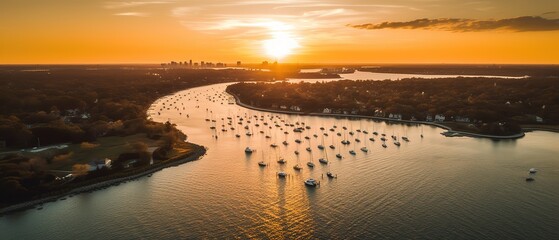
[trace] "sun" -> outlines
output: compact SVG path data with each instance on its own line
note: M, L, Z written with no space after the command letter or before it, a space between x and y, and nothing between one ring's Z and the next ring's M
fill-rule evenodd
M275 58L276 60L281 59L293 53L294 50L300 46L297 41L294 37L287 33L283 32L277 32L272 34L272 38L263 41L263 45L264 49L269 56Z

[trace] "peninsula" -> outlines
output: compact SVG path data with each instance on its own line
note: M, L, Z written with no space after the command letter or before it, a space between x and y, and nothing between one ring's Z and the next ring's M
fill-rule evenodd
M351 81L347 80L311 83L294 83L284 82L271 84L267 83L239 83L228 86L227 91L237 97L239 101L247 105L264 109L286 111L303 114L320 114L336 116L362 116L387 120L436 124L460 132L474 136L503 138L507 136L513 138L523 136L522 126L530 126L526 130L540 129L555 130L559 120L559 97L558 93L559 83L558 79L538 78L512 79L492 78L463 78L419 79L414 78L395 81Z

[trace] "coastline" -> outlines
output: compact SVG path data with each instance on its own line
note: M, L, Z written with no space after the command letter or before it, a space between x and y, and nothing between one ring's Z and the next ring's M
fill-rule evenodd
M192 144L196 147L194 151L186 155L178 156L171 160L167 160L168 162L158 164L158 165L141 172L127 176L111 179L82 186L60 192L55 192L50 196L45 197L30 201L16 204L0 209L0 216L14 212L33 208L34 206L50 202L57 201L58 199L68 195L73 195L103 189L117 184L149 175L169 167L174 167L189 162L201 159L206 153L207 149L201 145Z
M452 130L452 128L441 123L421 121L402 120L372 116L360 115L335 114L321 113L308 113L292 111L278 110L255 107L241 102L238 96L226 90L226 93L234 97L237 105L250 109L267 112L297 115L319 116L326 117L344 117L369 119L378 120L389 122L404 123L418 124L422 124L434 126L447 130L444 135L448 137L457 137L459 136L474 137L496 139L498 140L515 139L521 138L525 136L525 129L523 128L521 133L510 135L502 136L481 134L459 131ZM544 128L536 128L528 130L536 130L549 131Z

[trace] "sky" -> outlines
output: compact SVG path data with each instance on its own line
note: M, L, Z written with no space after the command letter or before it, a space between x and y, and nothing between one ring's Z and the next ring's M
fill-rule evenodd
M529 64L559 64L559 0L497 0L493 1L445 0L202 0L105 1L97 0L80 1L72 0L1 0L0 7L0 64L50 64L155 63L191 60L197 61L258 63L266 60L293 63L450 63Z

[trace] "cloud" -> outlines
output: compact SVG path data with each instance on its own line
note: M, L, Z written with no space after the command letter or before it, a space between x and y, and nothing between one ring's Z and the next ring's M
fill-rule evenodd
M105 8L110 9L115 9L126 8L143 6L147 5L166 4L173 3L176 1L129 1L125 2L108 2L105 4Z
M175 17L183 17L188 15L194 12L199 10L201 8L193 7L176 7L171 10L171 15Z
M150 15L148 13L138 12L124 12L120 13L116 13L112 15L119 16L125 16L142 17L146 17Z
M428 19L428 18L421 19L405 22L385 22L377 24L372 23L356 25L348 25L348 26L359 29L375 30L382 29L413 29L436 30L459 32L475 32L495 30L505 30L517 32L540 31L552 31L559 30L559 19L549 19L536 16L523 16L522 17L494 20L479 20L471 19L449 18Z

